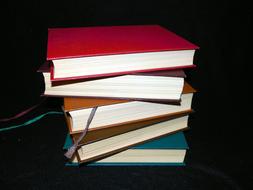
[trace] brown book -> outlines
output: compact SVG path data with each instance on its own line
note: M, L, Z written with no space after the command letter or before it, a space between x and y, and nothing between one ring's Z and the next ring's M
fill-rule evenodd
M158 118L170 117L182 113L191 111L191 104L193 96L193 93L183 94L181 98L181 105L170 105L166 104L135 101L115 104L103 106L99 106L92 121L89 127L89 131L112 127L116 127L120 126L124 124L129 124L137 122L142 121ZM82 109L66 112L65 112L68 123L69 130L70 134L79 133L83 131L85 127L85 123L87 122L91 112L92 108L85 108L87 109Z
M113 126L107 126L94 130L90 129L86 134L85 139L84 137L80 143L79 142L80 145L92 143L100 140L104 139L124 133L142 128L146 126L152 125L157 123L162 122L179 117L181 117L189 114L192 113L192 110L187 110L179 112L172 114L164 115L156 117L145 119L139 120L132 122L121 123L117 125ZM71 136L74 142L76 142L79 138L82 133L78 132L80 133L72 133ZM68 128L71 129L71 119L67 114L66 117Z
M79 163L85 163L98 160L122 151L126 150L131 147L148 141L156 139L166 135L176 133L174 132L182 131L187 129L188 121L188 116L184 116L182 117L176 118L151 125L146 126L139 129L134 130L121 134L114 136L101 140L88 144L83 145L79 145L75 155L77 158Z
M80 144L88 144L117 135L142 128L146 126L184 116L192 113L191 104L192 98L195 91L193 88L188 85L185 91L189 94L182 94L182 100L181 105L170 105L153 103L137 102L117 104L112 106L121 108L125 104L132 104L134 105L133 109L129 109L129 107L124 108L114 111L108 108L107 112L100 114L98 109L96 113L90 126L86 135L82 140ZM67 122L68 129L75 143L79 137L84 129L87 118L85 115L79 115L82 110L87 110L91 110L91 108L86 108L88 109L77 110L70 112L64 111ZM80 118L82 120L81 125L78 127L72 125L79 125L72 121L76 119L80 122ZM77 112L79 116L72 115L71 112ZM122 115L127 118L120 119ZM91 111L88 111L87 115L88 117ZM98 122L96 121L96 117L98 117ZM110 104L109 106L104 106L110 108Z
M133 100L122 99L118 99L100 98L89 98L71 97L64 97L64 103L63 108L65 111L69 111L79 109L89 108L97 106L102 106L114 104L123 103L132 101ZM183 94L193 93L197 91L196 90L190 86L186 81L184 84L183 90ZM164 103L171 103L178 104L181 102L173 101L169 101L167 102L161 102ZM151 100L150 102L152 102Z

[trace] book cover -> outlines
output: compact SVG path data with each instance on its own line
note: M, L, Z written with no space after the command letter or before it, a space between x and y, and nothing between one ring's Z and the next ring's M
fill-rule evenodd
M66 28L52 28L48 29L47 61L48 60L62 59L89 56L96 56L118 54L124 54L146 52L169 51L176 50L197 49L198 47L185 39L166 29L158 25L130 25L128 26L107 26Z

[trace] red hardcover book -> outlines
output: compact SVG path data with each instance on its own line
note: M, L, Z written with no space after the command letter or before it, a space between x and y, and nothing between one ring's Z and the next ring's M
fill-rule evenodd
M62 80L69 80L81 78L94 78L106 76L113 76L127 74L130 72L145 72L161 70L175 69L193 67L193 56L195 51L198 47L185 39L162 27L157 25L134 25L130 26L113 26L91 27L67 28L52 28L48 30L48 36L47 59L52 61L51 72L51 80L57 81Z

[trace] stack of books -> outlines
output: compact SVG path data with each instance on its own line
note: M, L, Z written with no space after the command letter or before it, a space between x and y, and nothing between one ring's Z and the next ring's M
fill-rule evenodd
M188 129L188 116L192 113L191 104L195 91L187 81L184 69L196 67L193 63L194 53L198 47L181 37L158 25L132 25L127 26L80 27L76 28L53 28L48 30L47 63L39 70L43 73L45 84L44 96L56 96L64 100L62 106L65 116L69 132L64 145L64 149L68 150L68 165L183 165L188 146L183 131Z

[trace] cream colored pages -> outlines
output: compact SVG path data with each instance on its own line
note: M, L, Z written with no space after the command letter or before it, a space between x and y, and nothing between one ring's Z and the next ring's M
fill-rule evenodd
M79 157L80 155L81 157L82 155L81 160L85 161L85 160L94 158L95 157L120 149L124 147L128 147L135 144L161 136L170 133L187 128L188 118L188 116L184 116L179 118L159 123L143 128L129 132L119 135L102 140L90 144L84 145L78 150Z
M179 51L173 51L151 52L143 53L121 54L115 55L97 56L63 59L57 60L53 60L54 66L54 77L57 78L72 77L76 77L84 75L94 75L106 73L111 73L129 71L144 70L148 69L165 68L193 65L193 58L195 50L181 50Z
M182 93L184 82L184 78L176 77L150 76L131 75L127 75L96 80L56 86L51 86L50 73L43 73L45 82L45 95L66 96L72 96L95 97L99 97L122 98L131 98L150 99L179 100Z
M130 102L110 105L98 107L94 117L89 127L91 129L93 129L105 126L110 125L138 120L152 117L175 113L177 112L186 111L191 109L191 103L193 95L192 93L190 94L183 94L182 97L181 105L171 105L154 103L137 101ZM71 111L69 113L72 119L72 132L83 130L91 112L91 107L86 109Z
M93 163L183 163L186 154L186 150L170 149L130 149L123 151L114 155L110 156L95 162ZM77 163L78 161L76 157L75 156L72 162ZM80 155L81 158L84 155Z

